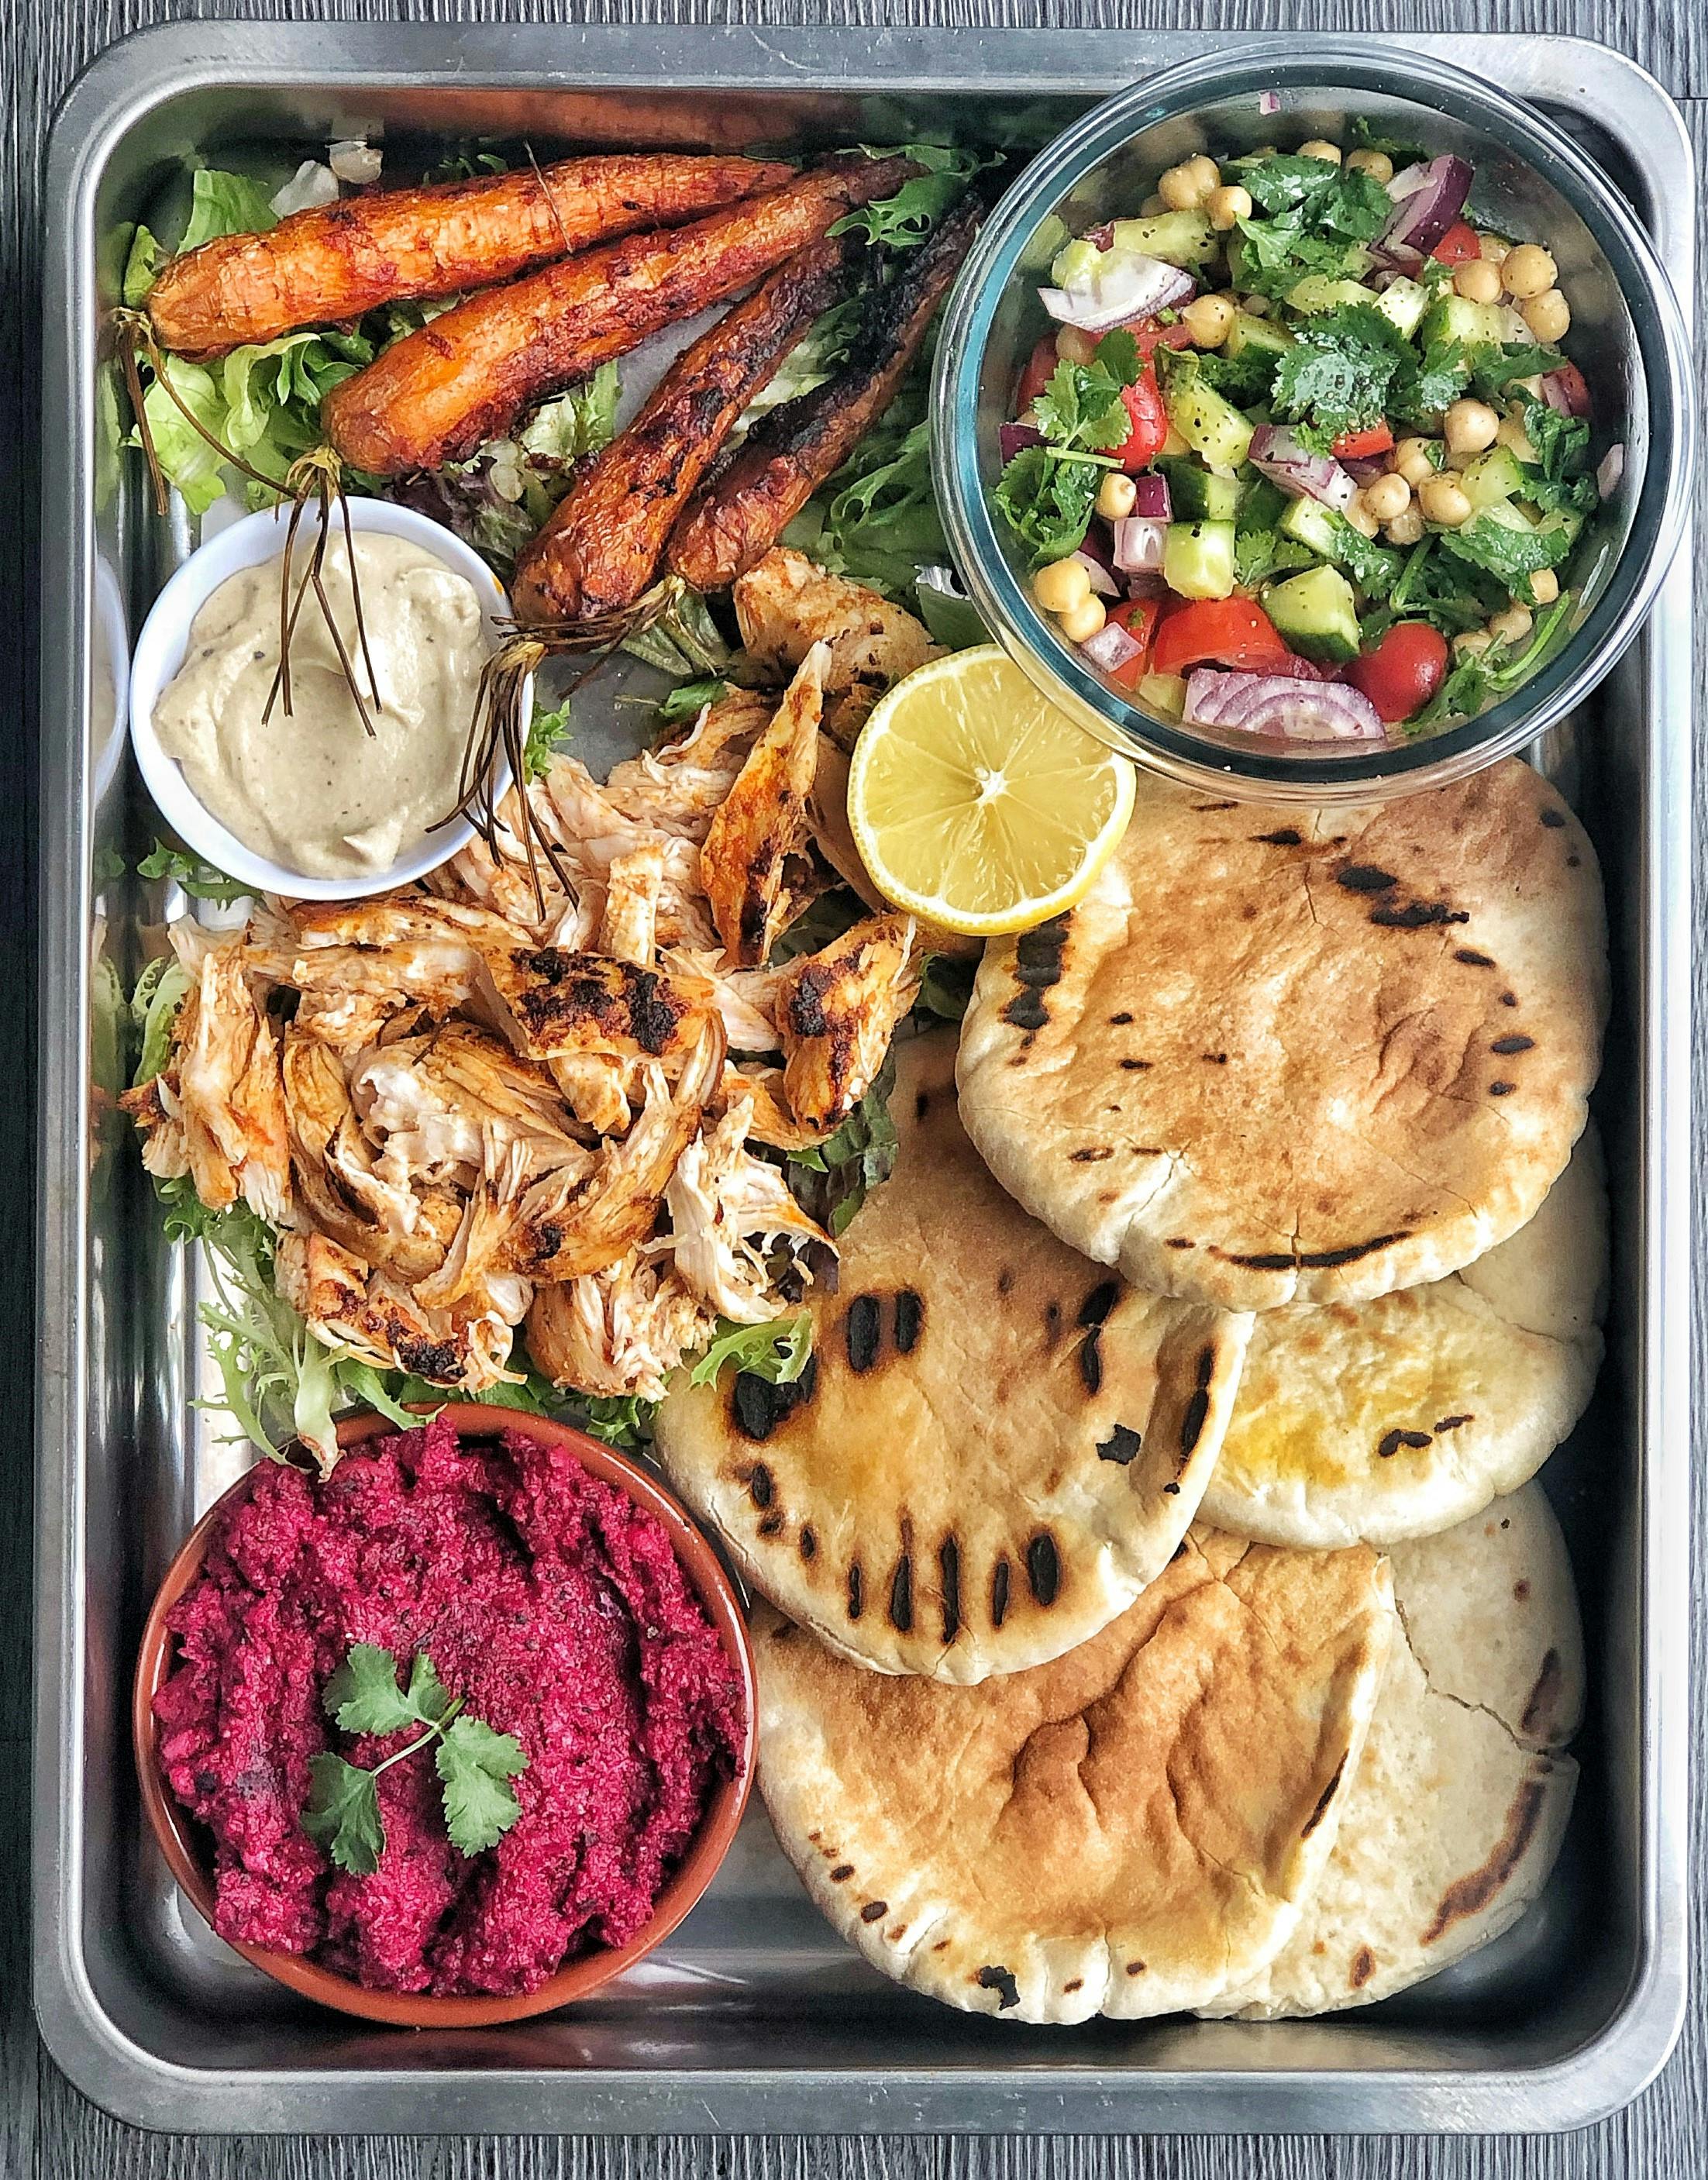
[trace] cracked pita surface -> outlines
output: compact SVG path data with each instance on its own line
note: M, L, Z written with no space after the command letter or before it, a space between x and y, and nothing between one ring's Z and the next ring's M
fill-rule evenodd
M1601 1143L1592 1122L1534 1218L1494 1251L1445 1280L1357 1304L1289 1304L1256 1318L1233 1414L1202 1505L1203 1518L1233 1533L1277 1543L1327 1548L1359 1540L1381 1545L1451 1528L1528 1481L1574 1426L1590 1400L1601 1363L1608 1261L1607 1206Z
M1196 1512L1232 1407L1250 1318L1142 1292L1066 1247L1001 1191L964 1136L956 1109L953 1034L940 1032L900 1044L890 1107L900 1141L895 1168L845 1233L837 1293L808 1292L815 1342L810 1376L778 1398L752 1380L691 1386L680 1372L656 1419L656 1449L670 1481L701 1517L714 1523L750 1583L843 1653L875 1669L970 1682L1054 1658L1099 1631L1165 1568Z
M1314 2013L1378 2001L1439 1972L1508 1930L1540 1891L1559 1852L1575 1790L1579 1767L1563 1751L1582 1718L1584 1665L1577 1601L1563 1540L1540 1487L1534 1483L1444 1534L1396 1546L1391 1559L1400 1632L1392 1646L1364 1750L1346 1797L1334 1849L1291 1937L1259 1974L1200 2011L1266 2018Z
M1362 1746L1395 1621L1386 1564L1369 1550L1310 1555L1242 1544L1196 1527L1170 1566L1118 1620L1061 1660L971 1688L863 1672L763 1607L753 1622L760 1698L760 1787L780 1841L819 1908L869 1961L901 1982L960 2008L1035 2023L1146 2017L1198 2005L1249 1980L1286 1941L1328 1858Z
M1608 983L1604 907L1594 849L1556 790L1518 759L1446 787L1366 808L1314 811L1226 801L1147 779L1125 840L1082 905L1038 930L987 948L963 1031L957 1077L967 1131L1002 1184L1070 1244L1153 1291L1238 1308L1363 1300L1439 1279L1480 1257L1533 1218L1581 1131L1599 1062Z

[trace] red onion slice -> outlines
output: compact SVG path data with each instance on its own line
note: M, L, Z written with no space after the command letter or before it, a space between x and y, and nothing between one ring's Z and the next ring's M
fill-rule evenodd
M1541 376L1540 382L1541 398L1556 411L1576 418L1589 418L1592 410L1587 383L1577 366L1568 364Z
M1604 502L1609 500L1617 489L1624 472L1625 462L1625 450L1623 443L1617 443L1609 449L1597 469L1595 475L1599 498Z
M1105 597L1117 597L1122 595L1122 586L1110 569L1092 552L1081 548L1071 557L1086 570L1093 593Z
M1118 520L1114 526L1114 559L1116 568L1128 575L1154 572L1161 568L1168 524L1161 519L1134 515Z
M998 432L1000 456L1005 465L1022 452L1046 443L1043 432L1033 426L1016 422L1000 425Z
M1189 272L1136 251L1112 250L1102 253L1099 261L1084 281L1065 288L1044 287L1038 291L1046 310L1054 319L1086 332L1102 333L1187 301L1196 293L1197 283Z
M1378 240L1378 248L1396 261L1397 249L1427 254L1460 217L1471 188L1474 171L1467 162L1449 153L1430 162L1420 181L1413 185L1413 169L1409 168L1389 184L1389 193L1398 200Z
M1266 117L1274 115L1281 110L1281 99L1279 94L1273 91L1266 91L1258 94L1257 107L1259 113Z
M1152 472L1134 477L1135 498L1132 513L1134 517L1154 519L1165 522L1171 519L1171 498L1167 478Z
M1295 498L1309 497L1342 513L1350 505L1358 487L1351 473L1332 457L1312 454L1303 446L1294 432L1285 427L1259 426L1252 438L1249 458L1260 472Z
M1292 740L1320 741L1337 740L1384 740L1387 731L1370 701L1348 685L1330 682L1309 682L1289 676L1228 672L1201 668L1194 670L1187 680L1184 718L1189 724L1231 728Z
M1079 647L1083 656L1092 663L1105 672L1115 672L1142 652L1143 647L1127 630L1116 622L1110 621L1096 635L1084 641Z

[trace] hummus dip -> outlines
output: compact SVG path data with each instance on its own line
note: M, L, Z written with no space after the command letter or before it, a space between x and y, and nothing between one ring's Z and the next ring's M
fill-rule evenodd
M588 1476L568 1451L532 1441L522 1423L498 1441L460 1440L444 1418L348 1452L327 1481L265 1463L211 1534L201 1574L171 1613L179 1659L155 1700L162 1764L174 1795L214 1836L217 1932L227 1940L303 1955L373 1990L447 1996L529 1993L573 1956L633 1938L698 1830L714 1782L730 1770L745 1723L739 1680L660 1523L619 1490ZM466 1859L449 1841L431 1747L390 1766L377 1782L386 1839L377 1871L364 1878L338 1870L301 1827L312 1757L327 1748L370 1769L412 1736L344 1736L324 1713L322 1691L355 1642L388 1648L403 1667L421 1649L471 1714L520 1742L529 1764L513 1782L521 1814L493 1848Z
M383 873L454 809L482 669L488 654L481 603L469 580L416 543L384 532L355 531L354 542L363 620L379 699L375 704L356 631L347 546L341 534L328 541L322 578L368 709L371 733L354 699L324 618L311 595L297 616L290 647L291 710L286 714L282 694L263 718L279 663L280 558L238 570L211 593L192 622L184 663L154 704L155 734L203 807L249 848L285 869L319 878ZM298 548L294 568L306 568L309 547Z

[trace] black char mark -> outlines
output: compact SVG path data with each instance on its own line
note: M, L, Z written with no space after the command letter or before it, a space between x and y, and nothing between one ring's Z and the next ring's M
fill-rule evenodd
M1020 2001L1017 1980L1011 1970L1002 1965L985 1965L978 1971L976 1981L979 1988L999 1992L999 2011L1018 2007Z
M912 1561L911 1537L904 1534L902 1548L892 1576L888 1607L888 1616L893 1627L901 1633L911 1632L913 1626Z
M1466 1412L1449 1416L1440 1420L1434 1426L1435 1433L1439 1434L1454 1430L1474 1420L1473 1413Z
M888 1913L888 1902L882 1900L875 1900L865 1903L861 1909L861 1920L868 1924L878 1922Z
M1322 1792L1311 1814L1302 1829L1301 1838L1308 1838L1322 1821L1340 1785L1347 1759L1343 1757Z
M1011 1570L1008 1560L1003 1557L999 1559L993 1572L991 1598L991 1617L993 1627L1000 1630L1005 1621L1010 1601L1011 1583Z
M1463 965L1477 967L1492 967L1496 966L1493 957L1471 948L1462 948L1455 950L1453 959Z
M1027 1568L1028 1584L1036 1602L1049 1608L1059 1595L1061 1577L1060 1555L1054 1539L1047 1532L1033 1536L1027 1548Z
M1183 1415L1181 1434L1181 1452L1183 1463L1193 1452L1209 1416L1209 1390L1215 1374L1216 1355L1213 1346L1202 1350L1197 1364L1196 1384Z
M1430 1446L1432 1435L1427 1432L1395 1429L1386 1434L1380 1442L1377 1450L1379 1456L1385 1459L1392 1457L1402 1447L1419 1450Z
M1284 847L1298 846L1303 844L1302 836L1297 830L1290 828L1281 828L1275 831L1254 837L1259 844Z
M1126 1467L1137 1456L1142 1447L1142 1435L1132 1428L1118 1423L1114 1427L1110 1437L1097 1446L1099 1459Z
M850 1561L847 1576L847 1608L849 1620L857 1621L861 1618L863 1609L863 1578L860 1563L857 1559Z
M864 1374L876 1365L882 1346L882 1318L880 1297L869 1292L856 1297L847 1309L845 1322L845 1335L849 1366L857 1374Z
M940 1546L939 1558L942 1607L942 1640L946 1647L956 1640L961 1624L960 1581L960 1557L958 1545L953 1538L946 1538Z
M1218 1251L1229 1262L1249 1269L1282 1270L1296 1267L1309 1269L1341 1268L1410 1237L1408 1230L1379 1236L1368 1241L1333 1250L1292 1253L1282 1252L1243 1255Z
M1565 812L1549 806L1540 811L1540 822L1545 827L1556 829L1564 828L1567 823Z
M910 1354L917 1345L922 1330L924 1311L923 1299L915 1290L903 1289L895 1296L894 1319L895 1346L900 1353Z
M748 1489L755 1505L762 1510L770 1507L774 1496L774 1480L768 1467L763 1463L755 1463L749 1475Z
M1080 1328L1099 1327L1105 1324L1120 1296L1120 1283L1113 1280L1101 1282L1091 1291L1080 1307L1077 1320Z
M1501 1098L1510 1095L1518 1086L1509 1081L1497 1080L1489 1085L1489 1094L1493 1097Z
M1510 1034L1495 1040L1490 1049L1494 1054L1503 1057L1514 1055L1534 1048L1534 1039L1522 1034Z
M1088 1332L1078 1351L1078 1367L1082 1382L1088 1395L1094 1396L1099 1391L1103 1379L1103 1368L1100 1349L1101 1327L1094 1324Z
M1369 919L1371 924L1384 928L1410 930L1469 922L1468 911L1451 909L1445 902L1413 901L1399 906L1381 906L1373 910Z
M1050 1018L1042 994L1061 979L1069 917L1064 913L1022 935L1017 942L1013 972L1014 981L1022 987L1004 1009L1004 1020L1024 1032L1028 1044Z
M1347 890L1359 894L1381 894L1394 889L1400 883L1396 876L1375 866L1362 865L1347 865L1335 873L1336 883Z
M752 1374L742 1372L736 1375L730 1396L730 1412L738 1429L750 1440L763 1442L798 1407L812 1400L816 1384L817 1357L810 1358L800 1379L791 1385L774 1385Z

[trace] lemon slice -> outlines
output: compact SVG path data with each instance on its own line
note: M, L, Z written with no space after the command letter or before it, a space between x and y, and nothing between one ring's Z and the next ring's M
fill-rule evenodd
M876 885L896 906L961 934L986 936L1026 930L1076 905L1087 892L1124 834L1134 804L1134 765L1099 742L1041 693L997 646L959 651L915 670L886 693L863 725L850 765L847 807L857 845Z

